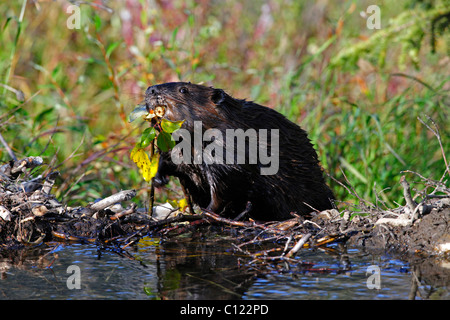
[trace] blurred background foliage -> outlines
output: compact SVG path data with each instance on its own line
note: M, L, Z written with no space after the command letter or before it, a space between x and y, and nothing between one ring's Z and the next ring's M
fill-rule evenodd
M127 123L126 116L142 100L145 89L150 85L172 81L190 81L222 88L235 97L249 99L276 109L308 131L326 171L334 178L353 188L362 198L392 205L403 200L398 182L403 170L411 170L438 181L445 172L443 151L450 155L450 29L450 0L350 1L302 1L288 0L220 1L212 0L190 1L169 0L83 1L35 1L17 0L0 2L0 133L18 158L41 155L49 165L62 173L55 195L68 203L81 205L120 190L134 188L140 190L139 199L145 204L148 187L129 158L130 151L144 127ZM329 179L338 200L358 202L345 188ZM366 9L374 3L379 7L380 29L367 28L373 13ZM73 12L68 10L73 3L80 8L80 28L67 28ZM418 116L434 128L427 115L439 126L443 150L434 134L419 121ZM0 148L0 161L11 159L3 143ZM160 199L177 197L170 191L157 191Z

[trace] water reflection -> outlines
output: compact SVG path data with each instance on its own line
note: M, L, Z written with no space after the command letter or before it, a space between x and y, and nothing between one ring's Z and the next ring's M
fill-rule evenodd
M334 246L325 250L302 250L294 263L251 263L248 257L236 254L229 239L223 237L215 238L198 236L182 237L166 240L148 237L123 251L113 247L102 248L92 244L52 243L35 248L0 251L0 299L193 299L370 299L449 299L450 269L441 266L444 262L431 259L417 259L408 263L394 256L375 254L353 249L349 250L343 246ZM380 289L369 289L367 282L371 274L367 272L369 266L378 266L380 271ZM68 289L67 282L72 275L67 269L73 264L80 268L80 289Z

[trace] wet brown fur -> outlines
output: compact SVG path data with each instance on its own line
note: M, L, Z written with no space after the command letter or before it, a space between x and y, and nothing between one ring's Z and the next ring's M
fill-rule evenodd
M162 154L158 173L154 180L157 185L164 185L168 181L166 176L176 176L191 195L193 202L202 207L228 217L235 217L245 210L247 203L251 203L250 217L259 220L283 220L292 217L290 211L304 216L312 211L332 208L333 193L325 183L317 155L305 131L274 110L249 101L235 99L227 94L223 90L189 83L178 82L152 86L147 89L145 101L148 109L154 108L158 105L163 105L167 108L164 117L170 120L185 120L183 127L193 134L194 121L202 121L203 131L212 128L220 130L225 138L225 129L270 129L279 129L279 169L276 175L260 175L261 164L187 164L174 165L168 152Z

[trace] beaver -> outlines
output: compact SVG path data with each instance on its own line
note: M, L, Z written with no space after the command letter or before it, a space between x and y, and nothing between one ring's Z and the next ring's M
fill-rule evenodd
M200 161L193 159L207 149L208 139L203 138L200 143L191 140L190 145L192 152L190 156L192 161L176 162L170 152L161 152L158 171L153 180L155 186L160 187L167 184L169 175L178 177L182 185L190 196L193 203L203 208L229 218L235 218L244 212L253 219L263 221L285 220L293 217L291 212L301 215L307 215L316 210L320 211L333 208L334 195L325 182L317 154L305 131L275 110L244 99L235 99L221 89L183 82L172 82L148 87L145 93L145 103L148 113L162 107L165 109L164 118L173 121L185 120L181 128L193 137L199 129L202 135L209 129L214 129L215 147L225 148L226 161L208 161L207 155ZM231 132L246 133L244 147L230 146L238 140L239 135L235 135L232 139L220 139L220 133L224 137ZM264 162L263 155L273 154L273 163L278 162L270 168L266 157ZM251 154L251 150L262 151L256 158ZM198 150L194 150L196 142ZM239 161L240 152L243 157ZM184 136L179 141L184 141Z

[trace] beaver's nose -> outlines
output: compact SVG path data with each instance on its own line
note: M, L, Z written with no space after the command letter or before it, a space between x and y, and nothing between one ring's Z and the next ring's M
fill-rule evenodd
M156 84L155 86L151 86L147 88L146 93L147 95L151 95L156 96L160 94L161 92L161 91Z

